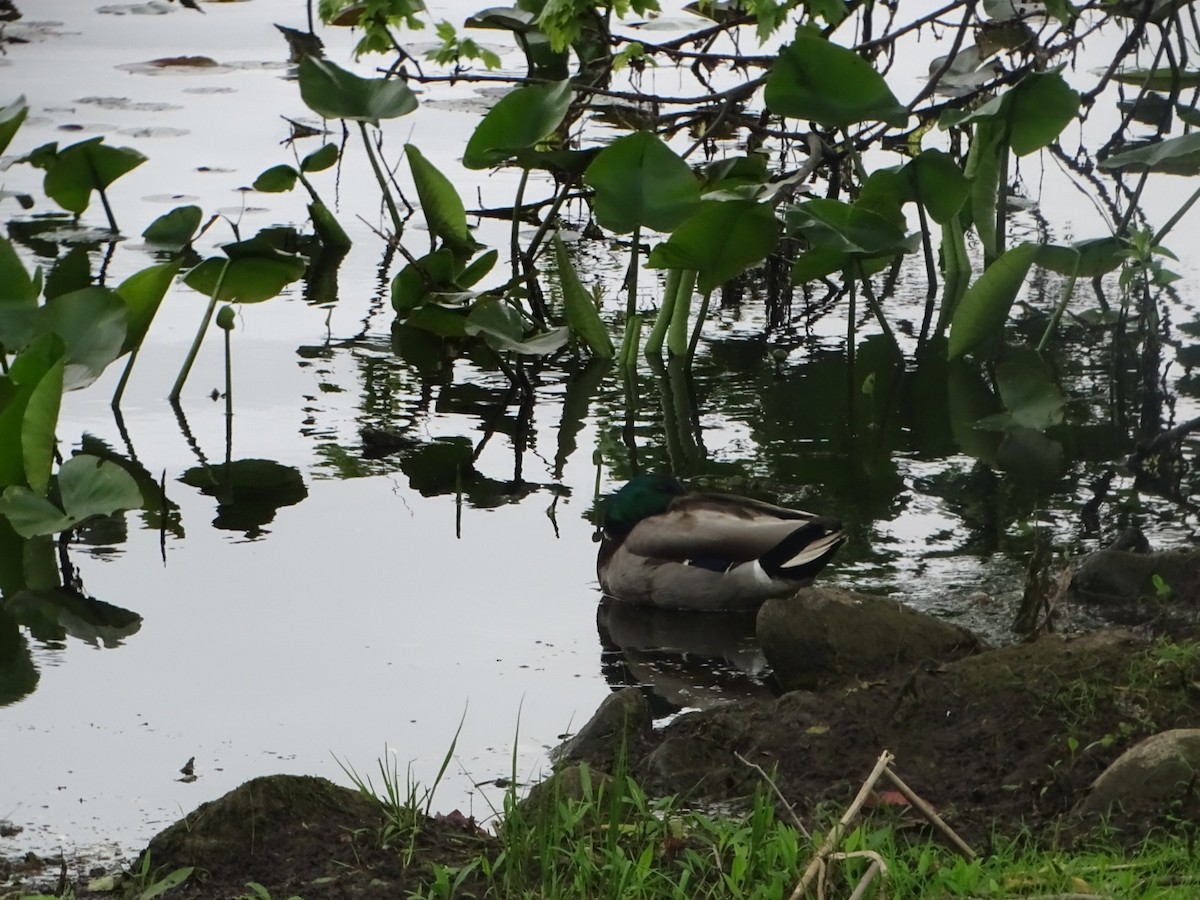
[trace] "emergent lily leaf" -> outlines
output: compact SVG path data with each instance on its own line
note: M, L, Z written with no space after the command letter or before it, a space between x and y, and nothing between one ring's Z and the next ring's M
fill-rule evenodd
M130 148L111 147L102 143L104 137L95 137L70 146L60 151L39 155L29 161L46 169L43 187L47 195L66 210L79 214L87 210L92 191L102 191L120 177L145 162L147 157Z
M698 289L703 295L763 260L774 248L779 238L779 225L772 206L744 200L724 202L710 201L702 204L699 212L679 226L666 242L655 247L649 258L649 266L656 268L690 269L698 272Z
M149 243L172 249L180 249L190 244L202 219L202 210L194 204L178 207L159 217L143 231L142 235Z
M16 485L8 487L0 499L0 511L9 521L15 531L24 537L57 533L96 515L108 515L123 509L138 508L142 503L142 496L133 477L117 464L87 455L77 455L64 462L58 471L57 482L63 506L61 510L45 498L23 486Z
M533 147L554 132L565 116L571 101L572 93L569 81L563 80L520 88L502 97L477 126L468 143L463 155L463 165L471 169L482 169L497 165L513 156L517 151Z
M498 351L510 351L525 355L542 355L554 352L564 346L569 336L568 328L557 328L523 339L524 323L519 313L509 305L496 299L487 299L479 302L472 309L467 319L466 330L468 334L482 334L489 345Z
M127 332L126 306L120 297L109 289L92 286L54 298L43 307L43 327L61 337L65 345L66 367L64 377L65 390L73 390L85 387L95 381L109 364L121 355Z
M298 77L302 99L309 108L324 118L363 121L377 126L380 120L400 117L417 110L418 102L412 90L400 79L365 79L345 70L326 60L308 56L299 65Z
M697 210L700 202L699 182L687 163L652 132L635 132L613 142L596 157L585 173L584 182L595 190L593 210L601 226L618 233L630 233L640 225L668 234Z
M905 127L909 113L898 101L880 74L859 55L811 31L801 31L793 43L783 49L773 67L765 88L765 103L770 112L787 117L810 120L819 124L834 127L845 127L862 122L880 120L896 127Z
M1200 172L1200 131L1146 145L1112 155L1100 162L1099 168L1140 172L1147 171L1179 175L1194 175Z

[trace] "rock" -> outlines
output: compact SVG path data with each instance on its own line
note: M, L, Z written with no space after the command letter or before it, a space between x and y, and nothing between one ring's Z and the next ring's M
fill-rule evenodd
M336 785L322 777L274 775L252 779L219 798L203 804L190 814L153 837L146 852L154 868L192 866L208 869L220 869L232 864L254 872L255 859L276 854L279 840L309 820L338 821L344 823L348 833L354 829L377 825L381 817L377 804L358 791Z
M564 766L531 787L528 794L520 803L523 813L536 820L553 821L563 801L587 802L595 799L600 792L608 789L612 781L611 775L593 770L585 761Z
M943 661L969 655L982 647L980 640L968 631L907 607L896 601L835 588L807 588L790 597L768 600L759 611L757 621L757 638L781 686L786 690L811 689L885 671L895 665L929 659Z
M668 735L645 760L645 779L663 793L688 796L699 790L711 789L713 780L722 780L722 773L734 762L729 747L719 747L710 742Z
M1105 620L1123 625L1150 625L1157 631L1177 636L1194 630L1200 618L1200 551L1171 551L1139 553L1107 549L1088 554L1080 563L1071 583L1072 598L1086 605Z
M585 761L604 769L608 768L618 752L630 750L633 743L645 740L652 730L653 720L649 705L638 687L626 687L607 696L592 717L577 733L558 747L551 755L556 768L570 762Z
M1200 729L1173 729L1147 738L1125 751L1093 782L1091 792L1080 804L1080 811L1085 814L1104 814L1117 805L1128 811L1149 806L1159 806L1190 798L1196 793L1197 774L1200 770Z

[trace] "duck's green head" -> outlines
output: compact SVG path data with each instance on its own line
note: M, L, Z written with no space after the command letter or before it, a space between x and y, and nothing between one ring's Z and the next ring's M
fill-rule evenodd
M657 473L650 473L637 476L624 485L606 504L604 519L604 530L614 534L624 534L631 530L637 523L646 518L666 511L673 499L685 493L684 487L672 477Z

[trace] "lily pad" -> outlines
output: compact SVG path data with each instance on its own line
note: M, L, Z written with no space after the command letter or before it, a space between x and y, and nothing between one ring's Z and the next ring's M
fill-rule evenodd
M92 516L107 515L120 510L141 507L142 496L133 477L115 463L80 454L64 462L58 471L57 481L63 509L28 488L18 485L9 486L0 497L0 514L4 515L18 534L24 537L59 533Z

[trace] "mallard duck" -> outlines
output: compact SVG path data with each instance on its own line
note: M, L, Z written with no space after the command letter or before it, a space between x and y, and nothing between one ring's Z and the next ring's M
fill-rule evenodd
M787 595L810 583L846 538L839 521L739 496L713 493L687 493L675 479L660 474L643 474L632 479L607 503L603 524L603 539L597 559L598 579L605 596L613 601L684 610L741 610L757 608L769 598Z

